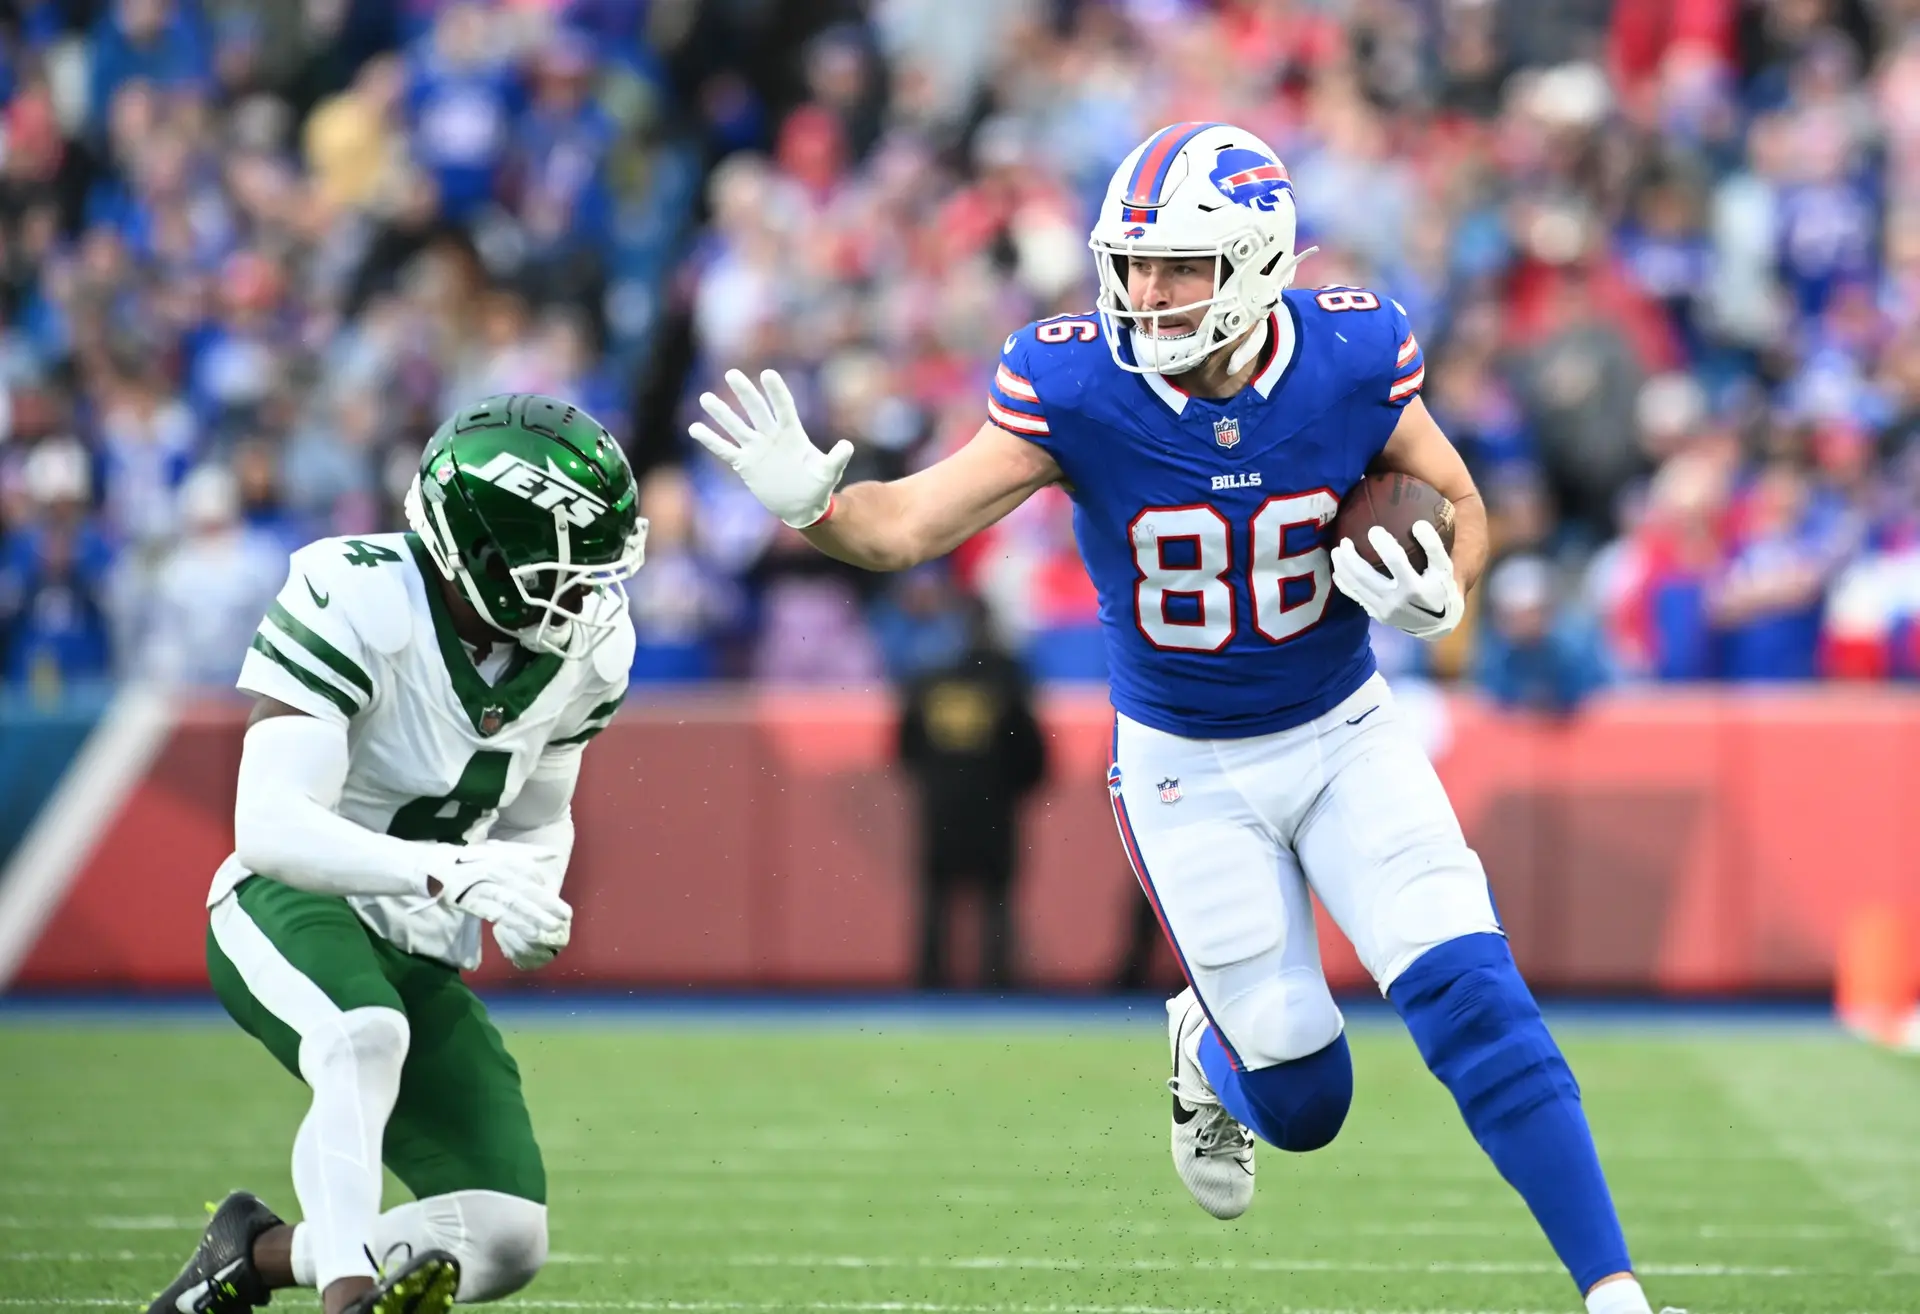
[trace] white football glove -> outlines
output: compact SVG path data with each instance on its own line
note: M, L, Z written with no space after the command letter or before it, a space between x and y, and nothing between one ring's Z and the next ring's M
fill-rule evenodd
M568 907L567 924L557 933L531 937L512 924L495 923L493 929L494 940L504 956L520 971L534 971L549 964L570 942L571 910L562 900L562 907ZM557 896L564 876L564 868L557 853L532 844L510 841L489 841L526 850L539 856L535 860L534 873L542 888Z
M1431 641L1450 633L1461 622L1465 602L1454 578L1453 565L1436 529L1429 522L1417 521L1410 531L1427 553L1427 569L1416 573L1403 547L1386 528L1375 524L1368 532L1369 541L1392 575L1386 577L1362 558L1350 538L1345 538L1331 550L1333 581L1337 587L1377 621L1394 626L1415 637Z
M540 938L527 938L519 930L497 923L493 926L493 933L497 946L514 967L523 971L533 971L548 965L570 941L570 921L568 927L556 934Z
M493 840L467 846L446 846L454 851L429 869L440 884L439 901L493 924L497 934L504 929L520 943L565 945L570 935L572 909L557 893L559 856L538 846Z
M732 442L699 421L688 427L691 436L736 471L757 499L791 528L806 528L818 522L827 512L833 494L854 451L853 443L843 439L825 454L819 451L805 432L788 389L778 372L770 369L760 374L765 396L741 370L729 370L725 376L747 417L744 421L728 404L709 392L698 399L705 412L731 437Z

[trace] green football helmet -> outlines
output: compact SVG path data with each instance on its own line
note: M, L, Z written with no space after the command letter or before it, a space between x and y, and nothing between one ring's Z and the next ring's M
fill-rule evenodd
M453 582L487 622L532 650L580 658L617 630L626 607L624 581L642 566L648 523L637 515L637 487L625 455L606 429L581 409L545 395L513 394L488 397L447 418L428 442L405 502L406 519L445 578Z

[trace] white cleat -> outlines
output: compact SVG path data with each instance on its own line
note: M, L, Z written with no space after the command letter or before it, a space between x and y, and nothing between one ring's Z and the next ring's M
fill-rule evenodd
M1209 1022L1190 986L1166 1003L1173 1074L1168 1084L1172 1094L1171 1150L1177 1172L1196 1202L1216 1219L1233 1219L1245 1212L1252 1202L1255 1184L1254 1136L1219 1103L1197 1058L1197 1043Z

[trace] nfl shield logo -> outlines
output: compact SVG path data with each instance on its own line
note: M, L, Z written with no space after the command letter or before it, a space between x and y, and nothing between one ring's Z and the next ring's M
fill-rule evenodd
M1183 796L1178 778L1165 778L1158 782L1159 797L1163 803L1170 804L1178 802Z
M499 706L486 706L482 711L478 726L479 732L484 736L492 736L501 728L504 722L504 708Z
M1240 429L1236 418L1224 417L1214 420L1213 425L1216 442L1221 448L1230 449L1236 446L1240 440Z

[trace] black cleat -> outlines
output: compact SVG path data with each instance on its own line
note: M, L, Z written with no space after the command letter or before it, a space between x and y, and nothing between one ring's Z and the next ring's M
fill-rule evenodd
M460 1279L459 1262L443 1250L424 1251L404 1267L385 1277L378 1286L347 1307L345 1314L444 1314L452 1308Z
M270 1303L271 1293L253 1264L252 1249L257 1236L283 1222L253 1194L236 1190L215 1208L199 1243L177 1279L148 1306L147 1314L247 1314Z

